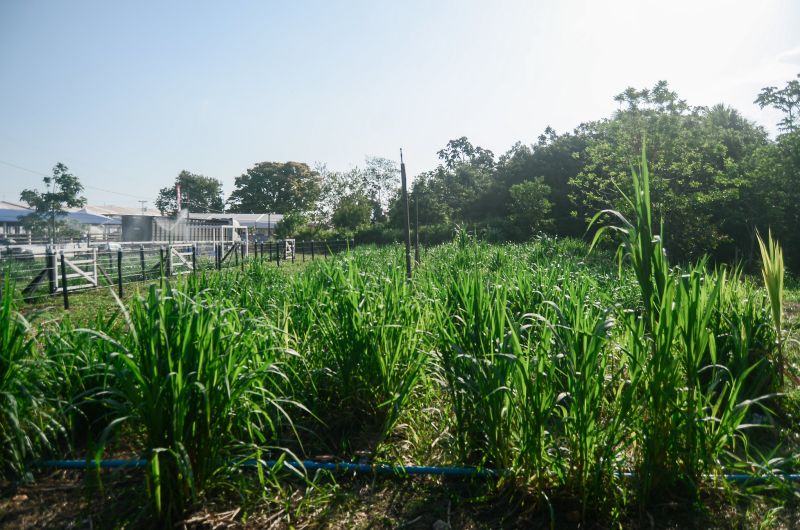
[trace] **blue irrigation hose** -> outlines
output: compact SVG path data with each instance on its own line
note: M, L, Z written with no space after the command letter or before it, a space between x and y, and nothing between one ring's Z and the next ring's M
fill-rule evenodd
M511 475L511 470L500 470L488 468L424 466L408 466L381 464L369 464L317 462L310 460L299 461L285 460L284 464L294 465L309 470L324 470L332 472L352 472L364 474L376 474L401 476L424 475L459 477L474 477L485 478ZM145 467L149 461L145 459L133 459L129 460L102 460L98 462L93 460L49 460L39 463L40 467L55 469L112 469ZM754 484L763 483L770 479L775 479L793 482L800 482L800 473L778 473L766 475L757 475L737 473L720 475L726 481L737 483L749 483ZM247 460L239 464L243 467L257 467L257 460ZM635 478L635 473L621 472L616 475L621 478L630 479ZM264 467L272 467L279 463L276 459L263 462ZM714 479L715 475L710 475L705 478Z
M325 470L333 472L352 472L365 474L422 475L434 475L458 477L490 477L503 476L511 473L507 470L497 470L485 468L461 467L411 466L380 464L331 463L306 460L299 462L286 459L283 463L311 470ZM131 460L102 460L98 462L93 460L49 460L41 462L38 466L53 469L105 469L136 468L145 467L148 462L145 458ZM242 467L257 467L257 460L247 460L239 464ZM266 467L272 467L278 464L278 460L267 460L261 464Z
M132 459L128 460L102 460L98 462L93 460L48 460L38 463L37 466L40 467L55 469L106 469L133 468L145 467L149 462L145 459Z
M352 472L366 474L390 474L402 476L407 475L433 475L463 477L487 477L502 476L510 473L506 470L497 470L485 468L461 467L411 466L379 464L359 464L342 462L336 463L317 462L309 460L305 460L300 463L293 461L285 461L285 463L292 465L302 464L302 467L308 470L325 470L333 472ZM243 467L256 467L257 461L249 460L242 463ZM263 464L268 467L272 467L279 462L270 459Z

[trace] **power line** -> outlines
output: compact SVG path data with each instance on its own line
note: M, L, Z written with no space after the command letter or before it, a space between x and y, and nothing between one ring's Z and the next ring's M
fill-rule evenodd
M132 198L137 199L142 199L143 196L134 195L105 189L93 186L88 185L84 185L83 187L89 189L95 190L118 195ZM3 164L14 168L45 177L49 177L53 175L45 174L41 172L20 166L6 161L0 160L0 164Z

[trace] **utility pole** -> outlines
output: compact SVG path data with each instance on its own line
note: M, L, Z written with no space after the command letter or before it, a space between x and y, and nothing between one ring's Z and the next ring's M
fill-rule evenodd
M405 244L406 272L408 281L412 279L410 230L410 219L406 172L405 165L403 159L403 153L401 148L400 150L401 166L401 178L403 201L404 206L405 226L404 234Z
M416 180L413 192L415 211L415 263L417 267L420 263L419 235L419 207L418 209L419 195L418 190L416 187Z
M46 181L48 185L48 189L50 213L50 244L52 247L55 243L55 208L54 199L56 191L55 186L55 180L52 185L52 195L51 192L51 185L49 177Z

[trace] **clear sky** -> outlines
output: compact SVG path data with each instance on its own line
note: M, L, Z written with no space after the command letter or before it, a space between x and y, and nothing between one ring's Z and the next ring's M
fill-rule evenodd
M617 108L612 97L630 85L642 89L663 78L692 105L728 103L773 132L778 116L752 104L761 86L784 84L800 71L800 3L796 1L500 1L363 1L145 2L1 0L0 5L0 199L16 201L22 188L41 188L41 176L19 168L46 174L60 160L82 179L89 203L137 206L142 198L152 207L159 188L170 185L182 168L221 179L226 197L233 188L233 179L257 162L296 160L343 170L363 163L365 155L397 158L401 146L411 175L435 167L436 153L449 139L463 136L500 154L517 141L531 144L548 124L561 133L585 121L609 116Z

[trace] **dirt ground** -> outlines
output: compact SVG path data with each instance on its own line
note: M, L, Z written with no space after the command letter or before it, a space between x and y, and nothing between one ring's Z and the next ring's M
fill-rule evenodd
M432 478L388 479L348 476L335 481L324 480L315 485L295 484L259 502L238 503L235 495L208 500L194 510L175 528L196 529L469 529L521 528L596 529L604 528L667 529L800 528L800 508L784 494L778 503L774 498L753 496L736 500L735 493L720 494L708 493L701 508L693 508L690 503L667 500L640 514L633 508L613 522L606 517L594 517L589 513L582 523L579 505L574 500L562 499L523 498L501 492L488 494L484 485ZM61 529L153 528L140 507L146 504L142 471L102 471L99 484L95 473L76 471L59 471L40 475L29 485L5 485L0 492L0 529Z

